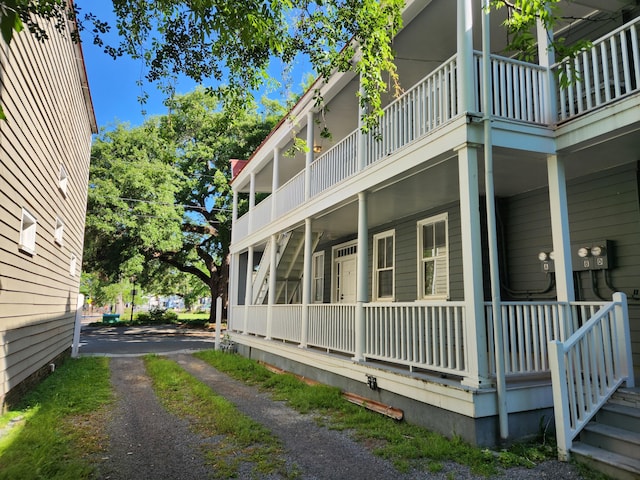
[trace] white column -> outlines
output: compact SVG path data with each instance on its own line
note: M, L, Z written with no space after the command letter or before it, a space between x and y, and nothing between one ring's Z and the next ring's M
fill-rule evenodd
M357 290L356 297L355 328L355 350L354 361L363 361L366 336L366 314L364 305L368 300L368 287L367 283L368 275L368 216L367 203L368 199L366 191L358 193L358 204L359 208L358 221L357 254L357 273L356 282Z
M538 18L537 23L537 37L539 64L547 69L545 77L545 100L543 104L545 109L545 113L544 117L546 122L550 124L554 123L557 118L556 85L556 81L555 76L550 67L555 63L555 53L551 47L551 43L553 40L553 31L546 29L542 21Z
M267 339L271 339L271 332L273 320L273 306L276 300L276 284L277 276L276 278L277 268L277 235L271 235L270 240L270 258L268 283L268 304L267 327Z
M457 0L457 81L459 105L459 112L474 111L474 99L473 50L473 23L472 8L473 0Z
M487 336L485 321L482 267L481 231L479 209L478 161L476 148L468 145L463 145L457 150L458 156L460 192L460 203L462 246L466 335L466 346L468 366L468 376L461 382L465 385L478 388L489 387L490 383L488 379Z
M314 159L314 153L313 149L314 143L314 114L311 110L307 114L307 144L308 150L306 155L305 176L305 200L308 200L311 196L311 171L310 166Z
M249 307L252 303L253 291L253 268L254 246L248 247L247 258L246 280L245 299L245 316L243 326L243 333L246 334L247 332L249 309Z
M561 302L570 302L575 300L570 239L565 172L564 163L562 159L556 155L548 155L547 160L549 192L551 224L553 243L554 261L556 282L557 300Z
M305 230L304 247L302 289L302 313L301 334L301 338L299 347L306 348L307 346L309 315L309 306L311 302L311 294L312 276L311 272L312 266L312 257L313 253L312 248L313 237L312 230L312 223L310 218L305 218Z
M238 299L239 263L239 254L230 254L229 276L228 297L228 309L227 316L228 330L237 330L237 325L235 324L238 320L235 315L235 308L238 304Z
M250 181L249 204L249 209L248 216L249 214L248 229L249 234L253 233L253 211L255 207L255 174L253 171L250 176Z
M276 194L280 186L279 167L281 149L277 146L274 150L272 180L272 191L271 198L272 202L271 207L271 219L275 221L277 213Z
M233 194L232 217L232 229L231 233L232 239L232 244L235 240L235 228L234 228L238 218L238 194L236 190L233 190Z

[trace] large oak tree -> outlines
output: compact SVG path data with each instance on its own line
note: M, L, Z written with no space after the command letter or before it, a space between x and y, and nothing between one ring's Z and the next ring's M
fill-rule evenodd
M207 285L212 298L226 295L232 210L232 194L230 186L230 159L248 158L284 113L275 102L260 115L253 109L236 115L232 121L219 111L217 102L201 88L191 93L175 97L167 103L172 113L150 119L140 127L130 128L124 124L103 133L95 140L92 152L84 263L86 271L98 271L113 281L134 277L139 284L147 285L176 270L192 275ZM241 214L247 205L247 199L241 199L239 207Z

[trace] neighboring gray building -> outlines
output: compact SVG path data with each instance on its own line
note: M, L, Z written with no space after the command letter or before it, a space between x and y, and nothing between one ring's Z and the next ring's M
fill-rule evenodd
M90 154L92 135L97 129L80 45L72 42L68 31L61 35L51 25L48 41L40 42L26 30L15 34L9 47L0 39L0 101L9 120L0 122L0 400L3 404L38 376L50 370L50 365L70 350L77 307L82 259Z

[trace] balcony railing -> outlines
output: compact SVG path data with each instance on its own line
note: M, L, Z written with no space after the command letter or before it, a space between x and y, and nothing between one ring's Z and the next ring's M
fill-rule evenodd
M564 304L556 302L531 302L527 303L513 302L501 302L503 357L505 361L505 375L528 375L532 374L549 373L548 342L555 340L563 341L573 334L579 327L596 313L602 306L604 302L573 302L569 304ZM495 352L493 332L495 325L491 303L486 303L485 308L487 323L488 340L490 352ZM491 354L490 359L490 372L495 375L495 354Z
M576 59L559 63L552 68L557 77L561 71L572 80L566 85L560 82L556 90L558 119L564 121L640 90L640 55L637 28L639 18L593 43L593 47L581 53ZM461 113L458 106L457 58L453 56L385 108L378 127L364 138L364 167L384 160L406 146L422 138L450 122ZM498 56L491 55L491 64L493 105L490 113L496 117L540 125L545 125L553 121L549 109L548 72L544 67ZM234 223L234 241L256 231L258 225L272 221L302 205L306 197L310 198L328 190L340 182L357 175L360 167L357 162L358 131L354 131L310 164L310 179L309 192L305 192L305 174L303 170L272 194L275 199L275 218L268 212L260 212L261 222L249 224L247 214ZM474 52L474 75L475 111L482 114L486 108L482 103L482 52Z
M547 71L543 67L507 58L491 55L492 92L493 103L491 112L493 116L526 122L540 124L547 124L547 115L546 100L548 96L546 84ZM476 111L481 112L486 112L481 102L483 87L482 62L483 54L475 51L474 56L475 66L474 70L476 90Z
M322 348L331 351L353 355L355 351L355 305L351 304L317 304L309 307L309 322L308 345Z
M372 304L366 305L366 338L365 357L409 366L411 368L418 368L457 375L461 375L467 372L467 362L465 356L467 350L464 323L464 304L460 302L446 302L441 304L421 305L413 303L394 303L386 305Z
M425 304L412 302L399 303L365 303L365 337L364 354L365 358L400 366L462 376L468 373L468 362L465 356L468 349L465 331L465 311L463 302L437 302ZM564 342L593 318L600 317L604 302L502 302L501 307L505 372L507 377L537 374L548 375L550 371L549 342L556 341ZM313 304L309 305L307 345L331 352L353 355L355 351L356 308L355 304ZM229 327L232 331L301 344L303 305L272 305L271 326L266 325L270 307L266 305L234 306ZM491 304L487 303L485 307L487 318L487 343L490 354L489 369L491 374L495 374L495 346L492 332L494 327ZM245 323L245 311L248 315Z
M357 148L358 132L354 131L343 140L337 144L317 159L311 165L311 196L314 196L328 189L343 180L350 177L356 173L357 169Z
M367 135L366 142L366 160L367 166L391 155L401 148L452 120L458 114L457 91L456 57L454 56L419 82L399 98L388 105L385 109L379 125L374 131Z
M573 60L566 60L554 66L557 76L569 80L566 85L560 82L558 102L559 120L563 121L611 102L640 89L640 55L638 33L640 17L593 42L591 48L585 50Z

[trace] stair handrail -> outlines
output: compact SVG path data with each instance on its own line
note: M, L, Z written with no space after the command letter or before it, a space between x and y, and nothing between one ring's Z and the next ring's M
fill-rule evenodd
M573 440L623 382L631 389L634 385L634 380L627 302L625 293L617 292L613 294L613 301L605 305L572 335L563 342L555 340L549 342L549 360L551 373L558 454L558 459L568 461Z

